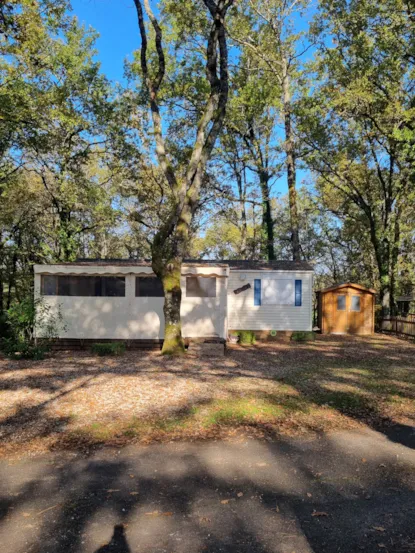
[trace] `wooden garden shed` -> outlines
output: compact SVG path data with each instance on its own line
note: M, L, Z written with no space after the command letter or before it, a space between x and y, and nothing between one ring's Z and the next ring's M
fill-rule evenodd
M366 288L360 285L349 282L332 286L317 292L318 310L318 326L323 334L349 334L368 335L374 333L374 322L375 290Z

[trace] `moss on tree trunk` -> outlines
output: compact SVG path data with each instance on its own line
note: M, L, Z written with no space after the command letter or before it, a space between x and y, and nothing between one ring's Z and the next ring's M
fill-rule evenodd
M162 350L162 354L173 355L180 355L184 353L184 342L181 330L181 321L180 317L181 299L182 295L180 282L181 272L181 263L176 262L172 268L172 264L167 264L168 268L167 272L162 278L165 299L164 303L165 331L164 341Z

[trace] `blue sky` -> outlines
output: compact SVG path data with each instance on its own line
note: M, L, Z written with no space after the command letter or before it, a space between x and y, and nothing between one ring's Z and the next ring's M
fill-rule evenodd
M87 27L92 27L100 34L96 46L98 53L97 57L101 64L102 71L109 79L125 84L124 75L124 62L126 58L132 60L132 54L140 45L140 41L136 10L133 0L72 0L73 14ZM273 186L272 194L287 194L286 176L284 175ZM308 176L306 172L298 169L297 176L297 186L301 186L302 182Z
M123 68L125 57L131 59L133 51L138 48L140 44L136 12L133 0L72 0L73 14L77 16L80 22L92 27L101 35L96 43L99 51L98 58L102 66L102 71L112 80L123 82Z

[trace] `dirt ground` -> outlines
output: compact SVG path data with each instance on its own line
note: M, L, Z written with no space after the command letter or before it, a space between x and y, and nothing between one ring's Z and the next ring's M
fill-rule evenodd
M1 431L0 486L0 551L15 553L415 553L415 438L414 425L415 345L378 334L368 338L322 337L308 344L283 343L231 349L222 359L201 359L188 355L180 359L167 359L156 353L132 352L118 358L96 358L87 353L62 353L43 361L32 362L0 360L0 427Z
M234 347L221 359L207 359L189 355L175 359L165 358L157 352L134 351L117 358L91 356L88 352L60 352L43 361L12 361L0 358L0 452L3 456L16 455L31 455L51 450L65 449L82 450L103 445L117 446L158 441L234 438L242 433L260 438L316 434L327 431L371 428L392 436L406 446L414 441L415 403L415 345L392 337L376 335L372 337L319 336L316 342L259 344L251 347Z

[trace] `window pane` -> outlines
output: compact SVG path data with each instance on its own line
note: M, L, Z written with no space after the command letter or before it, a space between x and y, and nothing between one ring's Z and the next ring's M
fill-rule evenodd
M96 297L105 296L114 297L116 296L121 297L125 297L125 277L79 276L71 275L65 276L57 276L58 282L57 288L59 296Z
M156 277L136 277L136 297L164 297L164 293L162 283L160 279Z
M294 280L288 279L264 278L262 281L262 305L295 305L295 291Z
M100 277L88 276L74 276L59 276L58 285L59 295L66 296L76 296L81 297L100 296L101 294Z
M360 296L356 295L352 295L352 299L351 308L352 311L360 311L361 307L360 306Z
M346 295L337 295L337 310L341 311L346 309Z
M51 275L42 275L41 278L41 294L44 295L57 295L57 276Z
M216 297L216 278L212 277L186 277L186 297Z
M125 297L125 277L101 277L101 295L108 297Z

